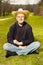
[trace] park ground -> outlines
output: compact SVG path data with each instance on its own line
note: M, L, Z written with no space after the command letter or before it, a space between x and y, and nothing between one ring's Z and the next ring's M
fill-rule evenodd
M12 56L8 58L5 58L6 51L4 50L3 49L4 42L5 44L7 41L7 33L9 29L9 28L15 21L15 19L14 18L8 19L6 21L6 19L1 21L1 20L0 21L0 65L43 65L43 17L41 16L29 16L26 21L28 22L26 23L29 23L32 27L35 40L35 41L39 41L41 45L39 50L39 54L31 54L27 55L23 56L25 55L17 56ZM12 17L10 16L8 16L8 18ZM0 18L1 19L2 17ZM6 17L5 16L5 18L6 18Z

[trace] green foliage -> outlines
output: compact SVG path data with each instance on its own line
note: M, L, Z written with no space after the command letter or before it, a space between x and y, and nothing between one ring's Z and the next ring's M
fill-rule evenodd
M10 26L15 22L15 19L14 18L2 21L0 21L0 65L43 65L43 50L42 52L43 48L43 17L39 16L29 16L26 21L28 22L26 23L29 23L32 27L35 39L36 40L40 42L41 46L39 50L39 54L30 54L25 56L21 55L23 56L13 56L6 59L5 56L5 52L7 52L3 50L3 44L7 42L7 37L6 39L7 33L8 31Z

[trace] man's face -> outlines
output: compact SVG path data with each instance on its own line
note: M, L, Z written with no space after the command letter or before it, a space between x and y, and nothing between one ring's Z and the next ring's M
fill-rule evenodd
M24 14L20 13L18 15L17 13L16 19L18 22L18 23L22 24L24 22L25 16Z

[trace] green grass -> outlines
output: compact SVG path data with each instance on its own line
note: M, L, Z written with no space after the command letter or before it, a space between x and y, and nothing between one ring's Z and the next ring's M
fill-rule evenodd
M10 26L12 26L10 25L14 23L15 19L13 19L13 18L8 20L2 21L0 21L0 65L43 65L43 17L39 16L31 16L29 17L28 17L26 21L28 22L26 23L29 23L32 27L35 39L35 40L40 42L41 46L39 50L39 54L30 54L25 56L21 55L23 56L12 56L6 59L5 56L5 52L7 52L3 50L3 44L7 42L6 35L7 37L7 33L9 29Z

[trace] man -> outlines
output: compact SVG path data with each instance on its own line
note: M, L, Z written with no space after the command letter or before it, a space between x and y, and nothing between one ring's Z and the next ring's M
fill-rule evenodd
M23 55L21 54L25 55L29 53L31 53L35 51L40 47L40 43L38 42L34 42L34 36L33 35L31 26L25 22L25 19L28 17L26 16L30 13L26 10L24 10L21 8L19 9L17 10L19 11L15 11L11 13L16 17L16 19L17 21L11 26L9 31L7 35L7 37L8 43L5 43L3 47L6 51L7 50L6 58L7 57L9 57L14 51L14 56L16 52L17 55Z

